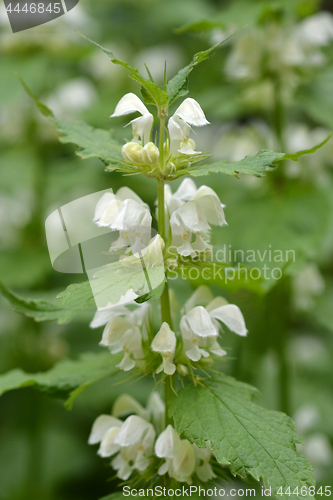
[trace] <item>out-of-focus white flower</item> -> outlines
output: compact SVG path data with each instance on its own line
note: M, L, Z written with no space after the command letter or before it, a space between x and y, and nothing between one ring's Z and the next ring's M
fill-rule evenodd
M157 352L161 354L163 362L156 372L157 374L163 370L167 375L171 375L175 372L176 368L175 364L172 363L176 347L176 337L174 332L169 327L168 323L163 322L161 327L154 338L151 344L151 349L155 352Z
M247 334L244 318L238 306L232 304L228 304L224 298L218 297L212 300L210 292L207 287L201 286L192 296L186 304L184 310L185 314L181 317L180 327L183 340L184 350L187 357L193 361L199 361L202 357L208 357L210 352L218 356L224 356L226 353L219 345L217 341L221 322L227 326L232 331L239 335L244 336ZM207 304L206 308L196 304L201 303Z
M177 251L180 255L187 256L194 256L197 252L201 252L213 248L208 243L209 238L210 224L215 225L223 226L227 224L225 218L223 209L224 205L222 205L216 193L210 188L206 186L202 186L191 196L190 200L184 203L171 214L170 222L172 234L172 244L177 247ZM172 208L180 201L179 196L169 200L169 204ZM192 187L188 182L187 185L192 195ZM192 235L196 236L195 242L192 242Z
M311 404L306 404L297 410L295 414L293 415L293 419L295 423L296 431L301 434L302 434L312 429L320 420L320 416L317 409L315 405Z
M155 45L144 49L135 56L134 65L139 71L142 74L146 72L146 65L150 70L151 74L155 82L159 83L163 83L165 67L165 61L169 74L176 74L183 65L183 58L179 46L168 44L163 45Z
M209 462L211 458L212 454L211 450L206 446L206 448L200 448L195 444L193 444L194 451L196 463L196 467L195 471L199 479L203 482L207 482L216 477L211 466Z
M151 132L153 123L153 116L142 102L134 93L129 93L124 95L118 103L113 114L112 113L111 118L117 117L125 115L136 112L139 112L142 116L134 119L129 122L132 126L133 134L133 141L138 142L140 137L142 145L144 145L150 141Z
M181 440L173 427L170 425L159 435L155 445L155 453L160 458L165 458L165 463L159 468L158 472L161 476L167 473L171 477L181 482L193 483L191 476L195 469L195 458L193 446L187 439Z
M73 118L78 112L87 108L93 104L97 97L97 94L94 86L91 81L86 78L79 77L71 80L61 85L54 94L51 95L47 100L47 105L52 109L57 109L57 115L69 118Z
M321 46L325 46L329 44L333 41L333 16L330 12L322 11L318 13L305 19L298 24L296 28L296 35L300 42L304 45Z
M168 122L168 126L170 137L170 152L172 156L178 156L180 153L189 155L201 153L194 151L195 145L195 142L188 138L191 130L191 125L196 126L203 126L209 124L198 102L191 98L187 98L182 102Z
M333 455L332 448L330 442L328 438L325 434L321 433L317 433L307 437L303 450L305 455L311 460L314 465L316 470L316 466L329 466L333 459Z
M314 263L308 263L302 267L299 271L293 278L293 282L294 302L295 306L298 310L305 311L315 308L315 302L314 298L321 295L325 289L325 283L317 265Z

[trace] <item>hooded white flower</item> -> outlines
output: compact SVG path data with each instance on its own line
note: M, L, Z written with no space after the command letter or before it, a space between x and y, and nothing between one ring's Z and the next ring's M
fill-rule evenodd
M139 142L139 136L143 145L149 142L153 123L153 116L142 102L134 93L129 93L124 95L118 103L114 112L111 116L111 118L117 117L125 115L136 112L139 112L142 116L134 119L129 122L132 126L133 134L133 141Z
M191 98L187 98L182 102L168 122L168 126L170 138L170 152L172 156L178 156L179 153L192 155L193 154L197 154L201 152L194 151L195 143L189 137L191 129L191 125L196 126L203 126L209 124L198 102Z
M239 307L233 304L228 304L224 298L218 297L212 300L212 295L207 287L202 286L197 289L189 300L185 305L184 310L185 314L181 317L180 327L183 340L184 350L187 357L193 361L199 361L202 357L208 357L210 352L218 356L222 356L227 353L219 346L217 340L220 328L220 321L224 324L232 331L244 337L247 333L244 319ZM196 304L201 303L207 304L205 307Z
M156 433L153 426L148 422L140 417L135 415L128 417L124 422L114 417L106 415L102 415L95 420L89 439L89 444L95 444L100 442L100 447L97 453L103 457L108 457L118 453L116 457L112 460L111 464L117 472L118 477L124 480L128 479L134 469L142 471L146 469L150 464Z
M137 365L142 365L144 356L142 348L142 337L140 329L121 316L114 316L107 324L103 332L103 335L100 344L108 347L111 353L114 354L123 351L124 353L124 359L116 366L125 371L129 371Z
M224 205L222 205L216 193L210 188L206 186L201 186L193 195L190 200L180 205L179 208L175 209L171 215L170 222L172 234L172 244L176 247L179 254L185 256L195 256L197 252L202 252L213 247L206 241L209 240L210 224L222 226L227 224L225 218L223 209ZM176 205L181 203L181 198L169 199L170 209L171 211ZM192 242L192 235L196 236L196 240ZM188 185L192 193L192 186L188 184Z
M155 352L157 352L161 354L163 362L156 372L157 374L163 370L167 375L171 375L175 372L176 368L175 364L172 363L176 347L176 337L174 332L169 327L168 323L164 322L163 323L159 331L158 331L151 344L151 349Z
M152 425L136 415L132 415L126 419L119 431L114 439L114 443L120 446L119 454L112 460L111 465L118 473L118 477L124 480L127 480L134 468L142 472L149 467L152 458L156 433Z
M151 234L150 230L152 219L148 205L141 200L131 189L124 187L118 190L116 194L108 192L103 195L96 206L94 220L98 226L107 227L120 232L120 236L111 246L110 250L122 248L129 246L134 253L142 250L150 240Z
M169 474L169 476L181 482L193 483L191 477L195 469L195 458L193 446L187 439L181 440L174 428L170 425L159 435L155 445L155 454L160 458L165 458L165 463L159 468L158 473L160 475Z

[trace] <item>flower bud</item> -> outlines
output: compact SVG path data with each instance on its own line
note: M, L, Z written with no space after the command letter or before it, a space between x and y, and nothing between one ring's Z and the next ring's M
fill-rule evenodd
M143 163L142 156L142 146L135 142L127 142L122 148L122 154L125 160L128 162L136 164L141 164Z
M183 364L179 364L178 366L177 364L177 372L180 376L184 377L187 376L188 372L188 368L184 365Z
M154 143L150 142L149 142L143 147L142 152L142 158L145 163L149 163L150 164L155 165L158 163L159 159L159 150Z

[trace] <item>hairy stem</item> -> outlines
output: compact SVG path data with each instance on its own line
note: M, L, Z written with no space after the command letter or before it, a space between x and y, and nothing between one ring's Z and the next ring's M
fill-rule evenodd
M164 184L165 184L163 179L158 179L158 231L161 237L165 240L165 219L164 196ZM172 328L171 310L170 306L168 281L166 281L163 292L160 299L161 309L161 321L169 324L170 328ZM172 396L172 376L166 376L165 383L165 406L166 410L165 422L165 426L172 424L172 420L168 416L169 403ZM162 146L163 148L163 141Z

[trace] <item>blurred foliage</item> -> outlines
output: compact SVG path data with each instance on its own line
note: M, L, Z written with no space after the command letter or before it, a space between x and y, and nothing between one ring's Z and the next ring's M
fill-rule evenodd
M107 56L76 34L74 28L93 38L143 73L145 62L157 82L162 83L165 59L169 79L196 54L241 27L248 25L190 74L190 96L198 100L211 124L209 131L199 130L196 141L200 149L213 151L213 160L237 161L262 149L282 150L289 153L316 145L333 127L333 43L327 43L315 48L323 57L320 66L286 64L267 51L273 31L280 30L287 35L321 9L333 11L331 4L312 0L185 0L181 1L83 0L69 14L38 28L12 35L6 19L1 19L0 132L0 280L23 297L52 300L71 283L85 281L85 275L60 274L52 269L45 238L44 221L53 210L79 197L111 187L116 190L125 183L154 208L156 193L153 181L143 177L122 177L116 173L107 173L99 159L78 159L72 145L59 143L57 130L39 113L14 74L18 72L38 96L53 109L58 119L84 120L96 128L114 128L118 141L130 136L124 118L107 119L124 92L138 92L138 87L121 67L112 65ZM296 428L306 442L304 450L313 467L319 485L333 484L333 362L333 284L333 140L311 157L302 157L297 164L286 161L274 172L268 172L264 179L212 175L203 181L215 189L226 206L227 227L213 231L213 240L221 250L259 250L256 263L244 263L261 268L265 265L283 270L283 279L276 281L270 275L269 292L264 295L245 289L238 291L216 289L242 308L250 334L246 340L225 333L223 340L230 356L221 364L224 372L257 386L262 392L262 405L274 409L283 409L295 416ZM28 387L4 395L0 400L0 500L95 500L114 491L110 467L103 468L94 450L86 445L91 423L98 414L108 412L121 387L104 379L79 394L72 412L64 412L62 399L50 399ZM0 297L0 372L18 368L28 373L49 371L59 360L76 359L85 352L99 352L100 331L88 329L93 311L81 312L70 325L39 324L14 312L4 298ZM258 71L238 78L233 65L243 38L258 46ZM126 390L144 403L153 384L146 380L127 383ZM171 283L180 307L191 292L190 282L179 279ZM284 259L272 262L269 251L282 250ZM240 253L230 259L233 266L242 263ZM284 258L288 250L294 251L295 259Z

